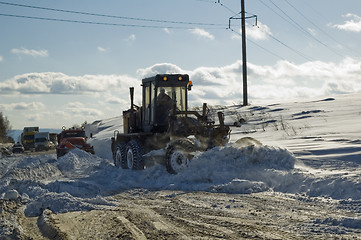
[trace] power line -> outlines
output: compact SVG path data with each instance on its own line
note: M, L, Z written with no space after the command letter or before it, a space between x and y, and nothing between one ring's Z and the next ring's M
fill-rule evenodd
M314 61L314 59L293 48L287 44L268 33L267 34L268 36L274 40L290 50L306 60L310 61ZM253 43L255 45L259 47L272 55L277 57L281 59L282 60L286 59L273 52L265 48L253 41L248 38L247 37L247 41L249 41ZM239 35L242 36L241 34L234 30L230 28L227 28Z
M262 4L268 8L273 12L298 30L304 34L309 38L314 40L325 47L330 51L339 56L344 57L346 57L330 47L326 44L321 41L314 36L305 29L291 17L277 5L271 0L269 0L273 6L277 8L281 13L287 17L288 18L286 18L281 15L268 5L262 0L259 0Z
M282 45L298 55L303 58L309 61L313 61L314 59L293 48L288 45L282 41L278 39L272 35L268 33L267 34L268 36ZM246 39L251 42L255 45L259 47L272 55L277 57L281 59L284 59L277 54L265 48L253 41L248 38ZM237 32L232 29L231 30L230 23L228 29L238 34ZM220 0L218 0L218 3L222 6L224 7L224 4L221 3ZM230 8L226 7L227 9L233 13L235 13L236 12L232 11ZM236 13L237 14L235 15L239 15L239 13ZM261 1L263 0L259 0ZM240 36L242 36L241 34Z
M260 48L266 52L282 60L286 59L277 54L264 47L252 40L246 37L247 39L247 41L251 42L251 43ZM218 1L214 3L216 3L223 7L232 13L236 15L233 16L239 15L240 14L234 11L230 8L224 4L219 0ZM240 36L242 36L243 35L233 29L230 26L227 28L236 34Z
M232 9L221 2L221 0L216 0L218 1L214 1L212 2L218 4L226 9L230 12L236 15L232 16L234 17L238 15L240 15L241 12L236 12L232 10ZM254 15L255 16L257 15L249 12L244 12L246 13L252 16L251 17L251 19ZM246 17L246 19L248 18L250 17Z
M218 3L218 4L226 9L232 13L236 15L239 15L239 13L235 12L229 7L222 3L221 2L220 0L216 1L218 2L214 1L214 3Z
M292 23L287 19L282 16L272 8L270 6L263 2L263 0L259 0L262 4L273 12L285 21L292 25Z
M5 2L0 1L0 4L14 6L18 7L22 7L36 9L51 11L61 12L66 13L76 14L93 16L102 17L121 19L130 20L140 21L155 22L159 23L180 24L189 25L208 26L226 26L223 24L208 23L194 22L174 21L163 20L153 19L139 18L133 17L119 16L104 14L93 13L77 11L60 9L51 8L35 6L20 4L11 3Z
M271 0L269 1L286 16L302 30L305 34L319 43L324 46L335 54L339 56L344 57L343 55L334 50L326 44L321 41L318 39L305 29L292 18L285 12L279 7Z
M306 30L298 23L284 11L277 5L271 0L269 0L272 4L274 6L282 13L291 21L293 26L294 26L307 35L311 34Z
M0 16L13 17L17 18L32 19L50 21L62 22L73 23L87 24L98 25L114 26L123 27L128 27L147 28L151 28L160 29L164 28L177 29L190 29L189 27L173 26L164 26L146 25L126 24L113 23L99 22L88 21L74 20L65 19L53 18L40 17L28 16L21 15L7 14L0 13ZM213 29L222 29L220 28L211 28ZM206 28L209 29L211 29L210 28Z
M314 59L310 57L309 57L301 52L287 45L287 44L276 38L270 34L267 35L276 41L292 51L298 55L309 61L313 61Z
M307 21L321 32L335 42L340 45L352 51L353 52L358 52L360 54L357 50L349 48L348 46L340 42L325 31L308 18L299 10L287 0L283 0L291 7L300 15Z
M268 53L282 60L286 59L277 54L264 47L252 40L248 38L247 37L247 41L251 42L253 44L262 49ZM231 28L227 28L236 34L240 36L243 36L240 33Z
M150 19L141 18L118 16L104 14L92 13L76 11L43 7L26 5L21 4L17 4L5 2L0 1L0 4L13 6L22 7L52 11L70 13L74 14L87 15L101 17L113 18L131 20L152 22L174 24L198 25L207 26L213 26L214 28L209 27L206 29L223 29L215 26L223 26L224 29L229 29L234 32L240 34L230 28L226 28L225 25L220 24L204 23L191 22L177 21L173 21ZM75 20L55 18L41 17L10 14L0 13L0 16L30 19L61 22L85 24L100 25L112 26L125 27L148 28L159 29L163 28L176 29L189 29L189 27L177 26L163 26L149 25L131 24L111 23L105 22L89 21ZM278 42L298 55L308 60L312 60L313 59L300 52L291 47L280 40L269 34L268 34L271 38ZM247 38L247 40L262 49L274 56L283 59L285 59L271 51L265 48L253 41ZM218 0L217 2L210 0L206 2L209 2L217 3L228 10L233 13L238 14L222 3ZM262 3L273 11L275 11L267 5L261 0ZM275 12L278 15L287 21L287 20Z

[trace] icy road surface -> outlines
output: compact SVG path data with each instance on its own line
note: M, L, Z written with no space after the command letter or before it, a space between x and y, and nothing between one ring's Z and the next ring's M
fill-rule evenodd
M42 239L58 237L58 239L245 239L253 238L272 239L330 239L334 238L361 239L361 95L346 95L314 101L243 107L231 106L223 109L230 123L241 117L248 121L242 128L233 128L230 145L218 147L195 156L188 169L177 175L168 175L164 166L156 165L142 171L134 171L119 169L113 165L110 150L110 139L115 129L121 129L121 120L117 118L99 121L87 126L87 130L96 136L91 141L95 148L95 156L76 149L58 160L55 154L35 155L17 155L0 158L0 238L21 239ZM257 139L264 145L251 147L234 143L237 139L245 136Z

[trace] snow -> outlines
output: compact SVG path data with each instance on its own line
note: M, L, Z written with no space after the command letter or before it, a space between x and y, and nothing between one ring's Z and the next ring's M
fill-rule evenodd
M0 158L0 197L4 199L15 199L19 197L26 203L25 216L38 216L43 209L50 208L55 214L77 210L106 209L117 206L108 196L125 190L138 188L156 190L204 191L228 193L246 194L269 191L294 194L295 198L302 196L329 199L351 203L361 199L361 120L361 94L353 94L306 102L280 103L264 106L254 106L242 107L235 104L224 109L228 123L232 123L241 117L247 121L241 127L232 129L231 141L226 147L217 147L203 153L199 153L191 160L187 169L176 175L168 174L164 166L156 164L142 171L125 170L114 166L110 146L110 138L114 135L114 131L122 129L121 117L98 121L86 126L87 136L94 136L88 140L94 147L96 155L92 155L76 149L57 160L55 154L35 155L28 156L21 154ZM328 219L330 225L361 228L361 219ZM235 141L244 137L251 137L262 143L250 143ZM156 151L150 155L160 153Z
M9 199L15 200L19 197L19 193L15 190L11 189L13 190L10 190L5 193L3 198L7 200L11 200Z

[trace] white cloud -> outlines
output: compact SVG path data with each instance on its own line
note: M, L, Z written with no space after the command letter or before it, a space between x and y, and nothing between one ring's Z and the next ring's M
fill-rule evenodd
M128 38L125 39L125 41L130 42L134 42L136 39L136 35L135 34L131 34Z
M216 104L229 104L242 100L242 61L238 61L233 64L220 67L200 67L193 70L186 70L174 64L168 63L160 63L137 71L138 78L114 75L97 75L69 76L62 73L31 73L16 76L0 84L0 94L28 96L35 94L66 94L76 96L87 94L86 98L100 103L98 107L99 111L109 104L119 104L127 108L129 104L129 87L134 86L136 92L134 101L139 102L141 98L141 82L142 78L164 73L178 73L189 74L194 85L190 98L193 103L200 104L204 101ZM361 91L361 77L360 60L348 58L338 63L315 61L298 64L287 61L279 61L273 65L256 65L248 62L249 97L255 100L301 98L309 98L344 92L349 93ZM75 101L68 104L75 109L96 115L101 113L92 110L83 101ZM6 109L41 108L37 105L30 106L23 104L3 105Z
M272 35L270 28L266 25L261 23L262 22L258 22L257 26L255 26L247 25L247 27L246 31L247 37L249 37L255 40L262 40L267 39L269 35Z
M134 43L136 40L136 35L134 34L129 35L126 39L125 37L123 40L126 44L130 45L134 44Z
M105 115L104 114L101 110L95 108L85 107L78 107L76 108L68 106L61 110L57 110L55 113L59 119L74 119L71 121L76 122L75 119L81 119L83 120L78 120L78 123L90 118L99 118Z
M263 40L268 39L269 36L272 36L272 33L270 29L267 25L263 24L260 22L258 22L257 26L255 26L247 24L246 27L246 33L247 37L251 38L255 40ZM232 39L240 39L242 35L241 28L238 33L232 36Z
M207 39L214 40L214 36L208 32L203 29L199 28L193 28L195 29L190 29L190 32L195 35L201 38L203 38Z
M157 74L165 74L182 73L183 71L181 68L173 64L169 63L159 63L161 64L156 64L147 68L142 69L138 69L137 72L140 76L142 78L149 77L153 76Z
M27 49L22 47L21 49L15 49L15 48L10 51L14 54L21 55L27 55L35 57L47 57L49 55L47 50L39 50Z
M347 13L349 14L344 15L344 17L349 18L351 19L346 21L342 24L335 24L332 26L341 30L349 31L354 32L361 32L361 17L355 14Z
M136 38L135 34L131 34L133 35L129 35L131 36L127 39L132 40L134 40L132 41L136 40Z
M38 122L44 118L44 115L41 113L32 113L26 116L26 120L29 122L33 122L37 124Z
M17 93L24 94L61 94L80 95L85 94L106 92L110 90L127 86L137 81L136 79L127 76L107 75L97 75L69 76L62 73L50 72L45 72L41 73L29 73L21 75L18 75L6 81L0 83L0 94L13 94Z
M0 104L0 109L3 109L7 111L11 111L16 110L25 111L31 110L31 111L44 109L45 105L43 103L39 102L17 102L19 103L4 104Z
M99 52L105 52L108 50L100 46L98 46L97 49Z
M113 104L124 105L129 103L125 100L127 99L122 99L118 97L113 97L115 96L106 98L106 103Z
M312 36L316 36L317 34L316 30L312 28L307 28L307 30Z
M242 60L229 65L218 67L201 67L191 70L187 70L170 63L159 63L137 71L138 77L134 78L126 76L112 75L97 75L69 76L62 73L30 73L16 76L0 84L0 94L5 100L14 99L20 99L18 103L5 104L4 100L0 105L0 109L16 120L20 116L25 119L30 116L49 125L56 122L58 125L78 123L120 115L122 111L129 108L129 87L135 87L135 104L140 105L142 93L141 79L160 73L178 73L189 74L194 86L189 95L189 106L201 106L204 101L212 105L225 105L238 104L242 102ZM298 64L287 61L279 61L273 65L258 65L248 62L248 71L249 101L253 103L281 101L300 98L305 99L327 97L342 93L348 93L361 92L361 60L348 58L338 62L327 62L315 61ZM51 96L55 94L68 94L68 96ZM41 119L36 113L43 114ZM17 125L25 124L20 121Z
M0 57L0 62L4 61L3 60L3 57L1 55Z
M328 96L333 94L346 93L361 92L361 71L360 69L361 61L349 58L337 63L316 61L297 64L287 61L279 61L274 65L268 66L257 65L250 63L248 65L248 76L249 98L254 101L270 101L301 98L305 99ZM191 105L199 105L205 102L212 104L226 104L240 103L242 100L242 62L238 61L233 64L221 67L202 67L192 70L184 70L177 66L169 63L161 64L157 64L145 69L138 70L138 72L145 76L149 76L159 73L187 73L189 74L194 86L189 95Z
M73 108L77 109L78 108L83 108L84 106L84 104L80 102L71 102L66 104L67 108L73 109Z
M103 115L103 112L101 110L93 108L81 107L83 108L69 108L67 109L67 113L71 114L73 116L87 117L90 116L95 117L99 117Z

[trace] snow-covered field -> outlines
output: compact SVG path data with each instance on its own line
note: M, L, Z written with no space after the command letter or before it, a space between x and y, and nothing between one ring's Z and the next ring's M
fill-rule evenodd
M42 214L44 209L49 209L56 214L78 211L101 210L109 210L117 208L121 200L114 196L137 189L156 192L166 191L171 197L176 196L179 192L186 193L208 192L223 197L227 195L232 199L245 194L268 196L276 195L304 203L324 202L325 206L331 204L333 208L341 209L345 214L341 216L327 216L306 220L318 228L300 230L300 236L317 236L321 238L333 236L361 238L361 94L344 95L304 102L282 103L258 106L254 105L243 107L235 105L223 108L229 124L242 118L247 122L239 128L233 128L230 143L224 147L217 147L206 152L197 154L184 172L174 175L168 174L164 166L156 165L141 171L124 170L113 166L110 148L110 138L116 129L122 130L120 118L101 120L87 126L88 133L93 133L94 138L89 141L94 146L96 154L92 155L76 149L58 160L55 154L33 155L17 155L0 158L0 196L1 202L0 237L26 235L25 227L13 216L5 214L5 202L17 199L19 207L17 211L23 212L26 217L36 217ZM243 137L253 137L263 144L259 146L248 146L235 141ZM207 205L198 198L198 205ZM215 199L212 207L218 206Z

